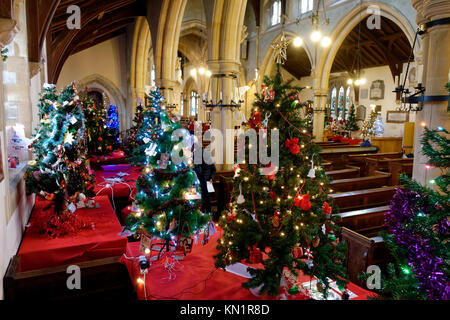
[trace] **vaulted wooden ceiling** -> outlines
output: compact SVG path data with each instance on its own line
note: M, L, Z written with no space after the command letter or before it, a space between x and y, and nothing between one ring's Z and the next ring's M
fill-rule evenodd
M49 82L56 82L63 65L66 60L70 55L95 45L125 32L128 25L134 22L137 16L146 16L146 0L27 0L27 5L29 45L29 61L39 62L44 41L46 39ZM80 8L81 16L81 28L69 30L66 22L72 13L67 13L67 8L72 5L76 5Z
M311 72L311 64L308 55L303 47L295 47L291 42L287 49L287 60L283 67L290 73L298 79L303 77L310 76Z
M408 62L411 51L411 46L406 36L400 28L392 21L387 18L381 17L381 29L368 29L365 19L350 32L342 44L336 56L332 67L331 72L348 72L353 75L358 64L354 60L357 55L358 43L359 38L361 69L389 65L393 78L402 72L403 63Z

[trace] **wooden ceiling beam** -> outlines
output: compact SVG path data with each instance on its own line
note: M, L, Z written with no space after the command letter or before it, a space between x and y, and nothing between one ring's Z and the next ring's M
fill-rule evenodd
M81 25L81 29L69 30L60 33L54 38L48 41L49 50L48 73L49 81L56 82L63 65L66 60L75 48L77 43L83 40L91 34L94 28L99 28L107 22L146 14L146 10L143 10L142 6L143 2L132 0L121 0L120 2L108 0L97 0L95 7L89 8L86 13L82 14ZM105 10L106 13L102 20L98 20L98 15ZM111 8L115 9L113 12Z
M28 59L32 62L40 62L43 45L52 20L55 12L61 0L27 0L26 4L27 26L28 50Z

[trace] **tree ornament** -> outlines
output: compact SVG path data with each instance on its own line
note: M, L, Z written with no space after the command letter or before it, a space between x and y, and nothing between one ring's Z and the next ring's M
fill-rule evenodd
M317 248L319 246L320 242L320 237L317 237L313 239L312 244L314 248Z
M301 258L303 255L303 249L300 244L301 243L297 243L295 247L292 250L292 254L294 258Z
M324 202L324 205L322 207L323 212L326 214L328 219L331 218L332 210L332 209L327 202Z
M312 204L311 206L310 198L309 194L306 194L301 197L301 201L300 205L301 209L306 211L311 209Z
M287 49L290 41L288 40L283 32L280 39L274 43L271 47L273 48L275 55L275 60L277 64L284 64L287 59Z
M307 176L312 179L316 178L314 166L314 162L312 158L311 163L311 169L310 169L308 174Z
M286 139L285 145L287 149L288 148L291 153L295 155L299 153L300 149L299 144L298 146L299 139L295 137L295 138L290 139Z
M252 264L262 263L263 259L261 250L255 245L253 245L252 250L251 248L250 253L249 262Z
M237 199L237 203L239 204L243 204L245 201L245 199L242 193L242 186L240 183L239 187L240 193Z

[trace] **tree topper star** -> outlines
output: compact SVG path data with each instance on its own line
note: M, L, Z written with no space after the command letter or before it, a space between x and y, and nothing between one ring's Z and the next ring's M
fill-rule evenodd
M276 63L279 64L283 64L286 62L287 58L287 48L289 44L289 40L287 40L285 35L283 31L280 39L274 43L271 47L274 49L275 53Z

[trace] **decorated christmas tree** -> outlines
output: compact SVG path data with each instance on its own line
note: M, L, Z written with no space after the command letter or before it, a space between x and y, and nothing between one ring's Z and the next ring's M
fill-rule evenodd
M51 200L54 205L54 214L49 216L49 220L44 223L44 231L53 236L63 234L71 229L71 223L74 219L72 214L76 209L76 203L93 195L93 178L89 175L86 158L86 132L82 106L75 88L72 84L62 90L50 108L50 99L41 99L45 97L50 98L54 96L53 88L44 88L44 93L41 97L40 112L50 119L50 123L44 122L45 128L50 124L51 131L46 131L42 125L37 131L45 130L46 134L37 135L32 147L36 159L30 162L30 166L25 176L27 192L34 193L47 200ZM46 96L50 93L50 97Z
M191 150L189 144L180 143L189 140L189 132L183 128L177 119L164 110L163 99L157 90L152 95L152 106L148 108L144 118L144 127L140 132L150 139L144 152L145 158L143 171L136 183L135 205L139 208L128 218L128 225L131 231L148 234L164 240L168 251L170 241L177 238L178 242L190 237L200 230L209 220L209 216L200 212L201 200L199 192L199 183L193 168Z
M52 127L50 123L50 115L55 109L55 105L57 101L58 97L58 93L55 85L51 84L44 84L43 88L40 94L39 105L38 103L40 121L33 137L32 143L29 147L33 149L34 154L36 158L41 159L46 155L47 151L41 146L45 139L49 137Z
M111 104L108 110L106 125L109 130L109 134L111 138L113 145L113 149L115 149L120 145L120 141L119 137L120 129L118 114L118 110L116 106L112 105Z
M259 131L267 129L267 145L272 145L271 128L278 131L280 140L279 167L275 168L271 165L251 164L247 155L244 164L235 165L236 173L233 181L234 189L232 202L220 219L220 225L223 229L223 236L218 242L216 260L216 266L222 268L238 262L262 263L263 269L247 269L253 278L242 285L246 288L258 288L260 294L278 295L280 291L280 281L285 270L296 276L301 270L304 274L317 277L325 295L327 295L330 279L337 280L338 285L342 287L345 283L346 271L343 264L346 254L346 245L338 242L339 229L335 224L332 215L332 201L328 196L328 181L319 156L320 148L312 142L312 120L301 116L307 104L299 102L298 94L302 88L290 86L292 81L283 82L278 64L278 72L274 78L265 77L262 93L256 95L255 107L249 122L249 127ZM291 287L290 292L298 291L302 288ZM267 259L263 259L263 253L267 254Z
M374 126L376 120L378 116L378 113L374 110L372 110L370 115L369 118L364 121L361 132L361 136L362 136L365 141L367 137L368 139L374 135L375 135Z
M132 127L126 131L126 133L123 137L123 147L125 154L130 155L131 155L133 150L136 148L137 144L137 135L139 128L143 126L144 108L142 101L138 101L135 112L135 114Z
M357 123L354 104L352 104L352 105L349 112L348 118L345 125L345 129L352 132L353 131L357 131L360 129Z
M143 107L140 105L137 106L136 114L134 119L135 125L132 130L135 130L135 141L133 149L131 149L130 158L130 162L137 166L143 166L147 161L148 154L146 152L151 142L155 142L159 139L158 135L160 132L160 126L159 119L162 108L162 103L164 99L161 95L158 90L154 90L146 100L147 105Z
M374 123L374 127L373 131L375 136L380 137L382 137L384 133L384 127L381 116L382 115L378 114Z
M441 127L436 130L425 129L421 142L423 146L423 153L430 159L423 170L438 168L442 170L442 175L429 182L437 187L433 190L403 176L401 178L401 183L404 187L398 190L391 202L390 210L386 215L385 221L390 234L382 234L395 262L388 265L388 275L382 280L382 296L397 299L413 299L450 300L450 190L449 186L450 178L449 170L450 164L450 140L444 135L449 133Z
M95 103L94 99L90 97L87 91L80 97L84 108L84 113L86 125L88 149L89 155L103 155L112 152L114 140L107 126L107 111L103 103Z

